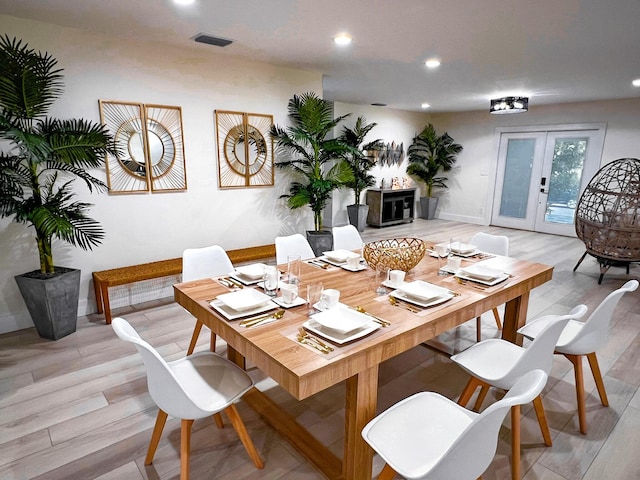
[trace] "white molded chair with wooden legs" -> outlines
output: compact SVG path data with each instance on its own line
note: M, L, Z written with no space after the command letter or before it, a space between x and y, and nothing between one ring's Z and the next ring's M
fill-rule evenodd
M133 343L142 357L146 370L148 390L159 410L144 465L151 465L168 415L181 419L181 444L180 448L181 470L181 480L187 480L189 476L190 434L194 420L207 417L225 411L255 466L262 469L264 464L252 441L234 404L238 400L253 387L253 381L240 367L212 352L199 352L172 362L166 362L151 345L142 339L131 325L124 318L114 318L112 322L113 331L123 340Z
M341 249L350 250L362 250L363 246L363 241L356 227L350 224L345 226L333 227L332 230L334 245L335 250Z
M276 262L279 265L287 263L289 255L300 255L302 261L316 257L307 239L302 234L293 234L289 236L280 236L275 238Z
M555 348L555 353L564 355L574 365L574 370L580 430L582 434L587 434L587 428L583 371L582 366L584 355L588 359L602 405L608 407L608 399L595 352L607 341L609 327L613 312L622 296L626 293L635 291L640 283L636 280L630 280L619 289L612 292L602 301L585 322L571 320L561 334ZM546 319L542 318L528 323L517 332L530 339L535 339L546 326Z
M397 403L368 423L361 433L366 442L387 462L377 480L392 480L397 472L405 479L475 480L488 468L495 454L501 425L510 408L530 402L540 394L547 381L547 374L541 370L533 370L522 376L512 387L508 394L479 414L466 409L438 393L430 392L417 393Z
M540 369L548 375L552 366L554 347L563 329L570 320L583 316L587 310L586 305L579 305L565 316L549 315L544 317L548 323L537 338L526 349L503 339L488 339L475 344L459 354L452 356L451 359L472 376L462 392L457 404L464 406L468 403L477 387L482 387L474 406L474 411L479 411L490 386L509 391L521 376L532 370ZM512 479L520 479L520 409L518 405L512 409L511 419L512 431ZM552 442L541 398L539 394L533 401L535 411L546 446L551 446Z
M482 232L478 232L470 239L470 244L476 246L478 250L486 253L503 256L508 256L509 252L509 240L507 236L493 235ZM502 330L502 324L498 310L494 307L492 311L498 330ZM481 341L481 317L476 317L476 332L477 342Z
M225 275L232 273L234 269L233 265L226 252L223 248L217 245L213 245L208 247L188 249L184 250L182 258L182 281L185 282L206 278L210 278ZM196 323L189 346L187 351L187 355L191 355L195 348L203 323L197 318ZM216 334L211 331L210 346L210 350L215 352Z

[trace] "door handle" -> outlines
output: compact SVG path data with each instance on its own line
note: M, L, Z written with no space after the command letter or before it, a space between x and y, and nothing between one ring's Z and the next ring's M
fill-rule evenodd
M546 190L543 188L541 188L540 191L541 193L548 194L548 191L544 191Z

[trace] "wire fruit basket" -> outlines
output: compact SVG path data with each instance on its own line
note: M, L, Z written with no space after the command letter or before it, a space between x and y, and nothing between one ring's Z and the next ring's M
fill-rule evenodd
M380 240L367 243L364 245L363 256L368 265L375 270L385 267L391 270L401 270L407 272L417 265L424 258L426 251L426 246L424 242L417 238L393 238L395 239Z

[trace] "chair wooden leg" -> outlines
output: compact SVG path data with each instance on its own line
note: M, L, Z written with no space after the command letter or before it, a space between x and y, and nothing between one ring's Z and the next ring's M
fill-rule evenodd
M512 446L512 480L520 480L520 409L520 405L511 406L511 417L512 439L511 438Z
M497 309L497 308L494 307L492 310L496 323L498 330L502 330L502 325L499 313Z
M210 333L210 350L211 352L215 352L216 350L216 335L212 330Z
M475 412L479 412L485 399L490 387L488 384L484 383L481 382L481 389L479 393L473 408L474 413Z
M182 419L181 424L181 440L180 455L181 469L180 480L189 480L190 446L191 428L194 420L186 419Z
M545 413L541 395L538 395L533 401L534 408L538 421L544 441L545 445L549 447L552 446L552 441Z
M481 317L477 317L476 320L476 341L479 342L481 341Z
M224 427L224 421L221 414L219 412L213 415L214 422L219 429L223 429Z
M145 459L145 465L151 465L164 427L165 425L168 414L163 411L164 410L159 409L156 420L154 428L148 449L147 455Z
M586 434L587 432L586 409L582 362L582 356L576 355L570 355L566 354L565 357L571 361L574 367L574 375L576 387L576 396L578 409L579 427L581 433Z
M192 354L194 350L203 325L202 321L196 320L196 323L186 355L188 356Z
M599 366L595 351L591 353L586 355L589 362L599 395L603 406L609 406L609 404L605 388L599 367Z
M256 467L256 468L260 469L264 468L264 464L253 442L250 437L234 403L225 409L225 411L238 435L248 454Z
M387 464L386 463L384 467L377 478L377 480L392 480L396 477L396 472Z
M457 403L462 406L466 406L477 387L482 385L483 382L472 376L469 381L463 390L461 394Z

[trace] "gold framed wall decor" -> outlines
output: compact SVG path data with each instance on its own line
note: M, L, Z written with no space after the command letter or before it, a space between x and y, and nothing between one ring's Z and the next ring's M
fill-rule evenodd
M273 124L273 115L216 110L215 114L218 152L218 176L220 189L227 189L269 186L274 186L274 165L273 142L270 134L270 130Z
M175 191L183 191L187 189L181 111L181 107L124 102L116 102L99 100L101 121L113 135L118 153L116 156L107 155L106 163L107 181L110 193L168 192Z

